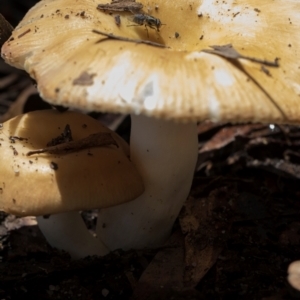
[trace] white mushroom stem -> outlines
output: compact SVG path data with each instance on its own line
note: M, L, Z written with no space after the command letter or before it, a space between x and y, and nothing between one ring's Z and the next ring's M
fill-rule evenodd
M66 212L68 213L54 214L49 217L50 218L37 217L39 227L46 238L49 244L58 249L66 251L70 254L73 259L77 259L92 255L105 256L109 251L107 248L101 241L94 237L92 235L88 230L82 218L78 212Z
M120 248L125 250L130 249L152 248L163 244L170 234L173 225L190 191L197 158L198 146L196 123L179 124L172 121L167 121L141 116L132 116L132 124L130 145L131 159L135 164L143 179L146 191L136 199L128 203L101 210L98 217L97 230L97 236L111 250Z

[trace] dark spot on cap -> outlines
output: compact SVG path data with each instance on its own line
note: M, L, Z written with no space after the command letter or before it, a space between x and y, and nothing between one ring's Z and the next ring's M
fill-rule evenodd
M20 38L27 34L32 30L30 28L28 29L19 35L18 38Z
M89 72L83 71L78 77L73 80L73 85L77 85L88 86L93 85L93 78L96 74L95 73L91 74L87 73Z
M50 168L54 170L58 170L58 164L54 162L50 162Z

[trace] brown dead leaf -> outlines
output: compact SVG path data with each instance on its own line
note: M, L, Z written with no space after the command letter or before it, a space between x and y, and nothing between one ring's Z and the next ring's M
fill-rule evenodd
M0 49L4 43L10 36L13 30L13 28L7 20L0 14Z
M195 287L214 264L222 250L232 223L232 217L233 204L237 195L235 188L229 185L214 189L207 197L197 199L189 197L179 218L180 223L182 230L185 235L185 268L184 283L186 288L190 288Z
M158 296L169 294L175 292L183 291L184 254L183 235L178 229L173 234L161 250L159 251L143 273L134 291L134 299L153 300L159 299Z
M214 134L203 146L199 151L198 158L198 165L197 170L200 170L202 168L206 168L207 170L213 166L208 163L208 159L225 161L225 157L232 154L240 149L243 149L245 145L249 140L249 136L252 132L266 127L265 125L259 124L246 124L242 125L235 125L224 127Z
M257 124L248 124L244 125L234 125L229 127L225 127L223 128L219 131L200 149L199 153L202 153L210 151L215 149L219 149L224 147L230 143L234 141L237 136L246 136L251 132L260 128L265 127L265 125Z
M227 125L227 126L230 124L226 124L218 122L214 122L209 120L205 120L205 121L199 123L197 127L198 139L202 141L202 140L206 140L212 135L218 132L219 130Z
M251 160L247 162L247 167L251 167L263 169L285 177L291 177L295 178L300 179L300 165L295 165L297 164L290 163L282 159L270 159L268 158L262 161L258 160Z

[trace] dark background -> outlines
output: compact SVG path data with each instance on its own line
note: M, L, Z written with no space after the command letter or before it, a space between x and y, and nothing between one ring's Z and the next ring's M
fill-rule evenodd
M18 23L23 17L30 7L31 7L36 3L40 1L34 0L1 0L0 3L0 13L15 27Z

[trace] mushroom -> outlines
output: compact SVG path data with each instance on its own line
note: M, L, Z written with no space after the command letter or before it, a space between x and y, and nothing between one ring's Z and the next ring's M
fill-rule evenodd
M110 249L154 247L163 243L169 235L173 224L189 192L197 157L197 137L196 122L207 119L226 122L300 123L300 74L299 70L300 24L299 16L300 2L289 0L244 1L178 0L140 0L147 12L139 11L139 22L147 26L133 26L127 18L132 16L131 11L117 11L121 18L120 26L115 25L114 12L97 11L97 5L108 1L81 0L75 3L71 0L43 0L30 10L15 30L2 49L2 56L7 63L26 70L37 82L39 93L49 103L92 111L130 113L132 117L130 156L143 178L146 191L132 202L101 210L98 219L97 235Z
M0 210L20 216L34 215L38 216L38 222L41 229L50 243L60 249L67 250L75 258L93 254L103 255L108 252L107 248L99 241L92 237L83 222L77 211L96 207L103 208L127 202L139 196L144 190L141 177L132 163L128 158L128 145L116 134L97 121L86 115L74 112L61 113L55 110L42 110L20 115L1 124L0 131L0 155L3 159L0 163L1 176L0 191ZM62 232L60 227L66 228ZM45 219L44 215L48 215Z
M287 279L290 285L295 289L299 291L300 291L300 261L295 261L291 263L290 264L288 267L288 275Z

